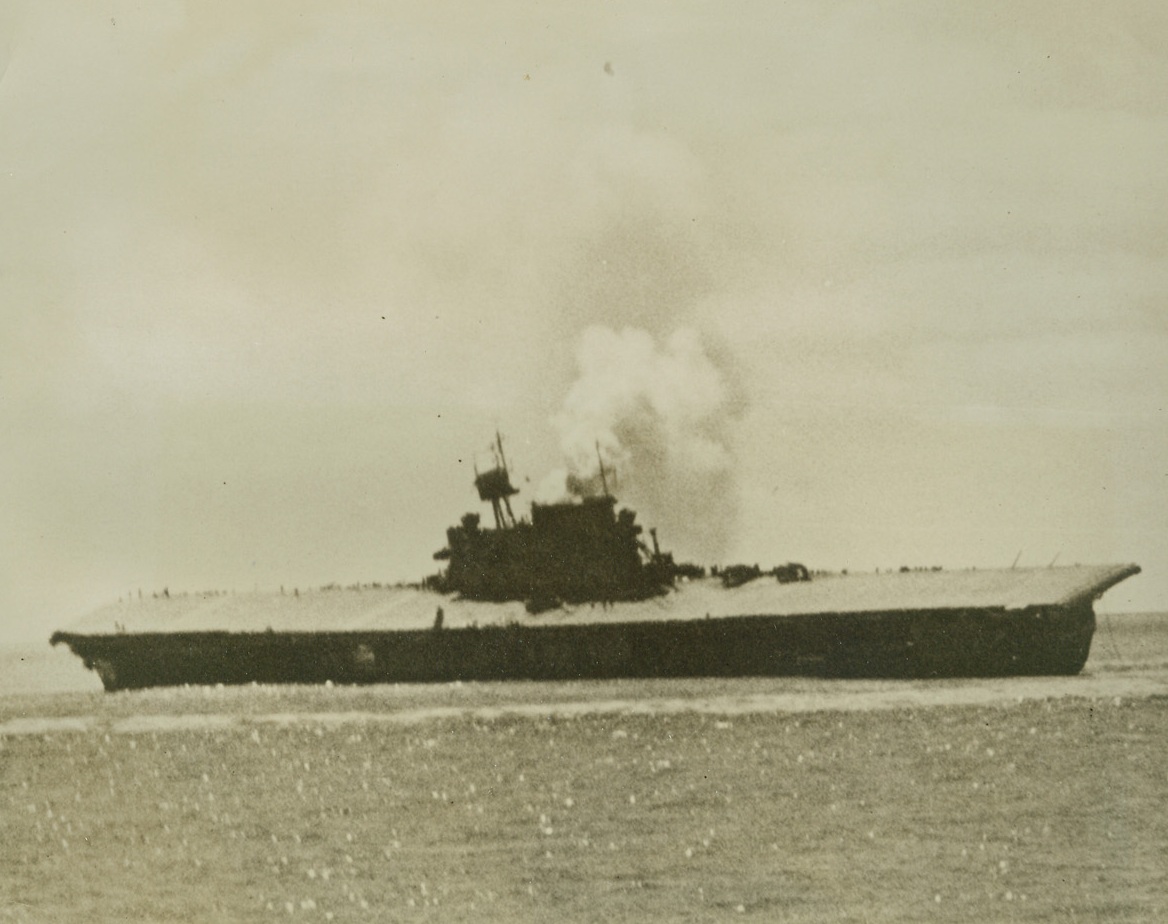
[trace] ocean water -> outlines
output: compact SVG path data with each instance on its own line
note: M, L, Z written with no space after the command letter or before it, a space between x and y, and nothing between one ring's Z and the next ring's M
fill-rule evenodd
M622 689L627 705L614 711L476 713L433 710L405 724L384 719L405 702L472 702L491 697L547 699L559 693L550 685L437 685L426 690L237 688L13 697L31 706L68 703L67 717L95 719L0 734L0 921L33 922L471 921L477 922L820 921L1071 921L1154 922L1166 920L1168 713L1154 697L1080 695L1112 675L1045 679L1079 693L947 706L928 697L977 684L894 684L928 694L880 711L828 708L794 712L734 712L746 699L733 690L817 688L799 680L566 685L575 701ZM684 711L638 710L628 703L669 690L690 690ZM870 700L872 685L825 681L819 690L848 690Z
M50 646L46 640L43 644L0 645L0 697L19 695L41 695L98 691L102 689L100 681L94 673L86 669L81 661L65 646Z
M1168 913L1163 858L1168 850L1168 712L1168 613L1101 617L1090 660L1081 677L897 682L756 678L327 687L200 687L108 694L69 650L34 645L0 650L0 920L86 922L322 920L595 921L836 920L899 921L1161 921Z

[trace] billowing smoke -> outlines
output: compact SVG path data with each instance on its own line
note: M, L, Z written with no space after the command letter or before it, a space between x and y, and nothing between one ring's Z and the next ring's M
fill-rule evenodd
M643 525L658 527L663 546L683 557L715 563L724 551L735 522L734 462L729 434L740 407L731 385L732 377L711 354L694 328L678 329L660 346L646 330L595 326L585 330L578 351L579 374L554 422L559 429L566 467L550 474L541 485L538 499L548 502L569 496L599 493L602 489L598 456L604 460L608 487L625 504L636 509Z

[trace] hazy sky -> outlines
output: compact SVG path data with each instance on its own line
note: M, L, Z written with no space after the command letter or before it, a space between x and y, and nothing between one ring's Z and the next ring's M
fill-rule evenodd
M268 588L415 578L434 569L446 526L475 505L470 464L500 427L526 498L593 435L624 468L624 495L680 556L864 570L909 564L992 565L1138 561L1146 572L1109 594L1109 609L1168 609L1168 12L1162 2L600 4L472 3L78 3L6 3L0 15L0 638L36 637L130 591Z

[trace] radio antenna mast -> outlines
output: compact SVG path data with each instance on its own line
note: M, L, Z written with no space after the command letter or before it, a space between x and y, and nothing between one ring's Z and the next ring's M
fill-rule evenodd
M607 482L605 468L601 455L599 446L599 442L597 439L595 446L597 455L602 486L605 497L609 496L609 492Z

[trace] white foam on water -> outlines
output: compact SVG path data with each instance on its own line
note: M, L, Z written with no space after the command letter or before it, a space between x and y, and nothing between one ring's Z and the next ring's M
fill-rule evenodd
M346 725L414 725L464 719L487 722L510 718L571 718L595 715L651 716L690 713L730 716L738 715L868 711L990 705L1059 698L1126 700L1168 695L1168 671L1155 671L1048 678L1029 677L955 682L837 682L812 692L783 692L699 697L587 700L550 703L518 703L477 707L472 705L421 707L384 711L292 712L240 715L215 713L140 715L108 719L97 716L23 717L0 723L0 736L11 736L100 731L113 734L252 728L258 725L336 727Z

